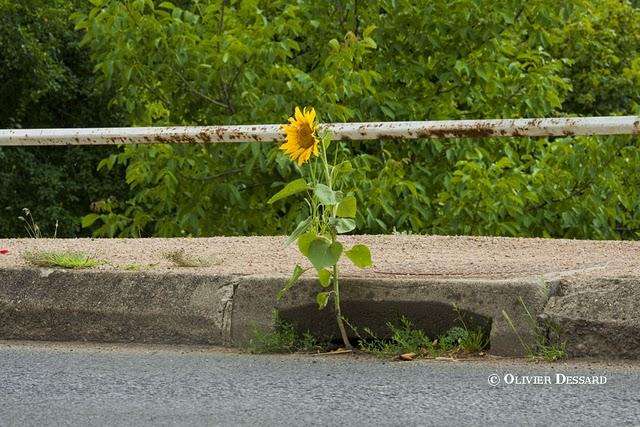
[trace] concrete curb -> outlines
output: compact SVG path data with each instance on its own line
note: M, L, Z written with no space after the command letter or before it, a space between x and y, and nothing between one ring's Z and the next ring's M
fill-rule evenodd
M331 308L319 312L314 302L319 287L315 280L305 277L280 302L274 297L288 278L281 267L270 273L271 267L254 267L252 274L241 274L242 268L226 264L224 272L215 269L152 267L141 272L109 267L89 270L68 270L30 267L30 265L0 265L0 339L66 341L135 342L143 343L241 345L249 339L254 328L272 328L274 307L282 318L319 336L338 336ZM344 315L358 328L368 327L381 337L387 334L386 323L406 316L429 336L435 336L456 325L460 316L472 328L482 328L490 337L491 354L516 357L527 353L519 340L531 347L537 340L521 300L533 316L559 326L560 339L567 340L569 355L640 358L640 265L633 262L640 245L627 243L622 246L626 257L616 270L600 268L564 269L519 277L512 274L457 278L445 275L409 274L345 274L341 283ZM598 256L599 265L608 254L589 251L601 244L592 243L583 251L571 253L588 254L574 264L588 265L591 256ZM502 244L548 245L548 241L532 242L526 239L502 239ZM574 244L568 241L558 241L564 252ZM78 242L60 240L50 244L69 246ZM503 316L504 310L513 321L517 335ZM609 242L604 248L618 248L615 242ZM232 244L238 241L230 238L222 242ZM93 247L94 243L87 240L81 244ZM448 257L444 256L439 268L446 264ZM486 259L498 258L491 251ZM245 258L255 260L255 255L247 254ZM463 246L461 238L451 238ZM388 235L382 243L389 245Z
M46 269L5 269L0 271L0 337L4 339L235 345L246 343L255 328L270 329L273 325L272 311L276 307L282 319L293 322L302 330L309 330L318 336L338 336L331 309L319 311L313 301L318 288L314 280L305 279L280 302L276 302L275 295L287 278L282 276L217 276L208 274L178 273L75 271ZM368 328L383 336L387 333L385 323L406 316L430 336L441 334L456 323L461 315L469 326L482 328L490 337L491 353L498 355L524 355L524 349L502 314L502 309L509 313L517 330L526 343L532 344L535 339L519 300L520 297L534 315L542 313L552 289L548 283L539 278L530 280L488 280L344 279L343 284L343 309L351 324Z
M45 269L5 269L0 271L0 335L3 339L129 342L187 344L226 344L230 329L231 303L236 280L231 277L212 277L207 275L175 273L160 273L77 271Z

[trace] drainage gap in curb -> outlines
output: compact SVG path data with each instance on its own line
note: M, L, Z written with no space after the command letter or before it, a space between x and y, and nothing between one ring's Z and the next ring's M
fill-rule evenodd
M399 324L403 317L409 320L415 329L422 330L429 337L436 337L444 334L452 328L466 326L470 331L480 329L486 337L490 336L492 319L484 316L446 304L437 302L359 301L343 301L343 310L350 325L356 327L361 335L365 327L369 329L379 338L389 338L391 333L387 323ZM308 331L319 339L329 341L339 336L333 312L328 309L320 311L314 303L289 309L280 309L279 314L280 319L295 326L298 331ZM354 341L359 338L352 330L350 334Z

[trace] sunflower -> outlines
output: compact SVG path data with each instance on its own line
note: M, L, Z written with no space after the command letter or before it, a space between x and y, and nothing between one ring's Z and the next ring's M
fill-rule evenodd
M312 108L308 110L305 106L303 113L298 107L296 107L294 117L289 118L289 123L281 126L286 135L286 142L279 147L293 160L296 161L301 165L308 161L312 153L316 156L319 156L318 147L319 141L316 134L317 125L316 120L316 111Z

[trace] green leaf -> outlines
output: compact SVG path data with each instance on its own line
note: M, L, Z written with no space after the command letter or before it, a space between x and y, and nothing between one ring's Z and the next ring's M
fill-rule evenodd
M318 278L322 287L326 288L330 285L330 281L332 274L329 270L323 269L318 271Z
M297 263L292 274L292 275L289 279L285 285L277 294L277 300L280 300L288 290L292 288L298 281L302 274L308 270L301 267Z
M159 8L163 8L165 9L172 10L176 8L177 7L170 2L166 1L164 1L158 5Z
M361 244L356 244L352 248L345 252L345 254L352 262L356 267L361 268L365 268L370 267L373 265L369 248L365 245Z
M314 240L310 244L307 256L315 268L319 271L325 268L334 266L338 261L343 251L343 246L338 242L331 243L328 239L320 237Z
M319 292L316 297L316 301L318 305L320 310L326 307L327 304L329 300L329 292Z
M338 204L336 214L338 217L347 218L355 218L357 210L356 199L354 196L350 195L346 197Z
M353 171L353 167L351 162L348 160L346 160L337 165L333 168L333 174L335 174L348 173Z
M300 251L304 256L308 256L309 251L309 247L312 241L313 241L318 237L316 233L310 232L308 233L302 234L298 239L297 243Z
M307 190L308 187L306 182L302 177L289 183L281 190L270 198L267 203L271 204L277 201L290 196L297 193Z
M289 237L287 241L287 245L291 244L294 241L303 233L307 230L312 221L312 217L308 217L308 218L300 222L296 228L293 232Z
M348 218L336 218L334 223L337 233L341 234L350 232L356 228L356 225L355 220Z
M333 140L333 135L330 131L326 131L322 137L321 140L321 142L324 148L327 149Z
M81 224L83 228L90 227L100 216L100 215L93 213L87 215L82 218L82 222Z
M338 204L337 193L329 188L328 186L318 183L315 189L315 194L320 202L321 204L329 206Z

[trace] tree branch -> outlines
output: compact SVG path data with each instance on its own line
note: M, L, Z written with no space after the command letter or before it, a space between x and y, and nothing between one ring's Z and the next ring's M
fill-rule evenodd
M194 94L199 96L215 105L222 107L229 110L229 105L222 102L214 99L195 88L182 74L171 65L168 65L171 69L180 79L187 87L188 90Z

